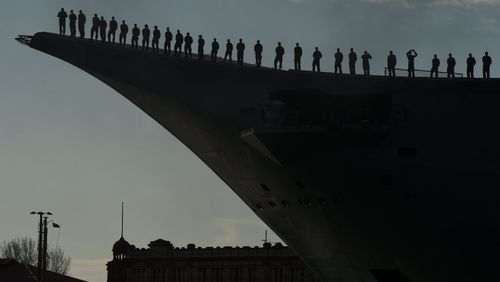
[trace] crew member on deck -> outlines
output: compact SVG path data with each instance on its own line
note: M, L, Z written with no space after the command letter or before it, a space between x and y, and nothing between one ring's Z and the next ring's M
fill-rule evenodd
M337 52L335 53L335 57L334 72L335 74L339 73L342 74L342 67L343 55L340 51L340 48L337 48Z
M142 50L147 51L149 47L150 35L150 30L147 24L143 27L142 34L143 39L142 42Z
M69 20L70 34L73 37L77 36L76 35L76 24L77 18L76 14L74 14L73 10L70 10Z
M361 57L362 59L363 69L364 75L370 75L370 64L369 60L373 58L372 57L367 51L364 51L364 53Z
M58 13L57 17L59 18L59 31L60 35L65 35L66 26L66 22L67 14L64 9L65 8L61 8L61 9Z
M232 62L232 57L233 45L230 40L231 39L227 39L226 48L225 56L224 57L223 61L224 63L229 56L229 61Z
M161 35L161 33L157 26L154 26L152 42L152 46L154 54L159 52L159 43Z
M217 57L218 51L220 47L219 44L215 38L214 39L212 43L211 56L211 60L212 62L216 62L217 61Z
M407 52L408 64L408 77L415 77L415 59L418 55L414 49L412 49Z
M109 42L115 43L115 38L116 32L118 28L118 24L114 17L112 17L112 19L109 24L109 31L107 35L108 39L108 43ZM112 35L112 39L111 41L111 37Z
M278 42L278 45L275 50L276 55L274 61L274 67L276 70L279 62L279 67L280 71L282 69L283 57L285 53L285 51L281 44L281 42Z
M431 79L433 76L434 73L435 75L435 77L438 78L438 69L440 65L440 60L438 59L436 54L434 54L434 57L432 61L432 66L430 74Z
M168 26L166 29L165 36L164 53L170 55L171 51L171 43L173 39L173 36Z
M318 48L319 47L315 47L315 52L314 50L313 54L312 71L315 72L315 71L320 72L320 60L322 57L322 55Z
M350 52L348 56L349 58L349 66L350 74L355 76L356 72L355 68L357 60L358 59L357 56L356 52L354 52L353 48L350 48Z
M140 34L140 30L137 26L137 24L134 24L134 26L132 30L132 47L138 48L138 42Z
M80 35L80 38L84 38L85 36L85 29L86 17L81 10L79 10L78 19L78 27Z
M239 39L239 41L236 46L237 52L237 63L240 67L241 66L243 65L244 55L245 45L242 41L242 39Z
M105 42L106 38L106 33L107 23L103 16L101 16L101 18L99 26L101 41L101 42Z
M388 56L387 59L387 65L389 76L390 77L395 77L395 70L397 63L397 59L393 52L394 51L390 51Z
M201 61L205 60L204 59L204 52L205 40L204 40L202 35L200 33L198 41L198 59Z
M125 45L126 44L126 40L128 31L128 26L125 21L126 20L122 20L122 24L120 26L119 42L121 45Z
M474 78L474 67L476 63L476 61L474 57L473 57L471 53L469 53L469 56L466 61L467 67L467 78Z
M174 47L174 55L176 56L180 56L182 51L182 45L184 40L184 36L181 34L179 30L177 30L177 33L175 38L176 40Z
M184 39L184 49L186 58L192 59L192 48L193 38L191 37L189 32L188 31Z
M261 66L262 58L263 46L258 39L254 47L255 57L256 63L256 67L260 67Z
M490 67L492 63L492 60L488 53L489 52L485 52L485 54L482 59L483 65L483 78L488 79L490 78Z
M300 71L301 69L301 59L303 52L302 48L299 45L299 43L296 43L296 45L294 49L294 69Z
M455 69L456 61L453 57L451 53L450 52L449 57L447 60L447 77L450 78L455 78Z
M100 24L100 21L97 14L94 14L94 18L93 16L92 20L91 35L91 39L94 39L94 35L95 35L95 39L98 40L98 36Z

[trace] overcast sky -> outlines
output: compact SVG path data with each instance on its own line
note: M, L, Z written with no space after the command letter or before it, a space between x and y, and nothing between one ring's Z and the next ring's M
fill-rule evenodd
M13 38L18 34L32 34L38 31L57 31L57 11L61 8L83 10L89 20L93 13L126 20L130 23L157 25L163 29L167 26L218 40L243 38L249 47L259 38L264 44L264 65L271 65L276 42L281 41L286 48L285 67L291 67L291 46L298 41L304 46L304 68L310 69L312 49L317 45L323 53L322 69L332 71L334 49L338 47L345 51L352 46L360 53L366 49L373 55L372 68L374 73L382 74L387 52L392 49L398 55L399 67L404 67L403 53L414 47L419 54L416 63L417 68L428 69L434 52L443 59L448 52L453 52L458 62L457 71L464 71L465 56L471 51L479 61L484 51L489 51L493 58L492 75L498 76L500 67L496 63L500 34L500 0L162 0L148 1L126 0L10 0L0 2L0 241L20 236L36 237L36 218L28 214L30 210L51 210L54 214L54 220L62 226L59 245L73 258L72 275L89 281L104 282L106 278L105 263L111 256L111 246L120 236L120 202L126 201L125 238L137 246L145 247L149 241L162 237L181 247L191 242L202 246L225 245L259 245L266 227L216 175L170 134L120 95L102 83L70 65L44 54L17 44ZM55 244L57 233L51 231L49 242ZM280 240L272 234L272 241Z

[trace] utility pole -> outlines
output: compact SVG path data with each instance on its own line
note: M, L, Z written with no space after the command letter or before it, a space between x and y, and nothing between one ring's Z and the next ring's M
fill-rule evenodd
M39 217L39 232L38 247L38 251L37 270L37 280L40 282L42 278L41 279L42 271L42 259L43 249L42 245L43 235L43 223L42 219L43 213L39 212L38 211Z
M43 282L43 274L44 270L45 272L44 263L46 259L47 245L47 222L48 216L53 214L50 212L38 212L32 211L30 214L39 216L39 224L38 249L37 272L37 282ZM48 215L45 218L44 215Z
M44 219L44 227L43 246L43 250L42 255L43 253L42 264L42 280L40 281L44 281L44 275L47 269L47 244L48 230L47 226L48 222L48 216L45 216Z

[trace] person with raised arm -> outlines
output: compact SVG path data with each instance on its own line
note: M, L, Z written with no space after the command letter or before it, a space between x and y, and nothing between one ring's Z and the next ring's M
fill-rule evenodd
M408 64L408 77L415 77L415 59L418 55L414 49L412 49L407 52Z
M370 64L369 60L372 59L371 53L370 55L367 51L364 51L364 53L361 58L362 58L363 69L364 75L369 76L370 74Z

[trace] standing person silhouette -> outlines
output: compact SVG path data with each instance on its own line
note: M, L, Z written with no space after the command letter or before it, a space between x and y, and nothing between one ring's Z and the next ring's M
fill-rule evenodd
M435 73L435 77L438 78L438 73L439 73L438 69L440 65L440 60L438 59L436 54L434 54L434 58L432 60L432 66L430 74L431 79Z
M192 48L193 38L191 37L189 32L187 32L185 37L184 40L184 45L185 57L191 59L192 57Z
M76 35L76 26L77 18L76 14L74 14L73 10L70 10L69 20L70 34L73 37L77 36Z
M97 14L94 14L94 17L92 19L91 36L91 40L94 39L94 33L95 35L95 39L98 40L98 33L100 25L100 21Z
M261 66L262 58L263 47L259 40L258 39L254 47L254 48L256 63L256 67L260 67Z
M320 72L320 61L322 57L322 55L318 48L319 47L315 47L315 52L314 50L313 54L312 71L315 72L315 71Z
M161 33L157 26L155 24L153 32L152 45L153 53L158 53L159 51L159 43L161 35Z
M137 25L138 24L134 24L134 26L132 30L132 47L134 48L138 48L138 43L140 34L140 30Z
M467 67L467 78L474 78L474 67L476 63L476 61L474 57L473 57L471 53L469 53L469 56L466 61Z
M349 68L351 76L356 74L356 68L357 56L356 52L354 52L353 48L350 48L350 52L348 56L349 58Z
M124 45L126 44L126 40L128 32L129 29L127 24L126 24L125 20L122 20L122 25L121 23L120 28L119 41L120 45Z
M390 51L388 56L387 59L387 66L389 74L389 77L395 77L395 70L397 63L397 59L393 52L394 51Z
M114 17L113 16L109 24L109 30L107 35L108 39L108 42L115 43L115 38L116 32L118 28L118 24Z
M370 64L369 60L373 58L372 57L367 51L364 51L364 53L361 58L362 58L363 69L364 75L369 76L370 74Z
M107 23L103 16L101 16L100 24L99 26L101 42L103 42L104 43L106 39L106 33Z
M337 50L335 54L335 58L334 71L335 74L339 73L342 74L342 67L343 55L340 51L340 48L337 48Z
M447 77L450 78L455 78L455 69L456 61L453 57L451 53L449 53L449 58L447 60Z
M199 35L198 44L198 59L201 61L205 60L204 59L204 52L205 40L204 40L202 35Z
M150 37L150 30L147 24L146 24L143 29L142 32L142 39L143 37L142 44L142 50L147 51L149 47Z
M66 27L66 19L68 15L67 14L64 9L65 8L60 8L62 9L58 12L57 16L59 19L59 34L61 35L65 35Z
M214 39L211 46L211 60L212 62L216 62L217 61L217 57L218 51L220 47L218 42L217 41L215 37Z
M232 62L232 57L233 45L230 41L230 39L227 39L226 48L225 56L224 57L223 62L225 62L227 58L228 57L229 57L229 61Z
M412 49L407 52L408 64L408 77L415 77L415 59L418 55L414 49Z
M300 71L301 69L301 59L303 52L302 48L299 45L299 43L296 43L296 45L294 49L294 69Z
M278 45L275 50L276 55L275 57L274 64L274 68L277 69L277 66L279 62L279 70L283 69L282 68L283 57L285 52L284 48L282 47L281 42L278 42Z
M181 34L179 30L178 29L175 38L176 41L174 45L174 55L176 56L180 56L182 51L182 45L184 40L184 36Z
M78 19L78 27L80 35L80 38L84 38L85 36L85 29L86 17L81 10L79 10Z
M169 28L169 27L166 28L165 37L164 50L164 54L166 54L170 55L171 51L171 43L173 39L173 36Z
M483 78L488 79L490 78L490 67L492 63L492 60L488 53L489 52L485 52L485 54L482 59L483 65Z
M243 65L244 57L245 44L242 41L242 39L239 39L239 41L236 46L237 52L237 63L240 67L241 66Z

